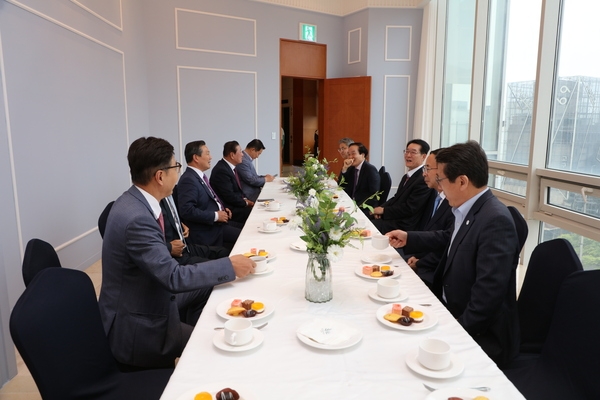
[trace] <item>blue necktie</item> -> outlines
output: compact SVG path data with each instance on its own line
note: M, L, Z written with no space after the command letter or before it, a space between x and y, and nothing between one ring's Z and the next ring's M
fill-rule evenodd
M435 199L434 204L432 215L432 217L434 216L437 209L441 201L441 196L438 194Z

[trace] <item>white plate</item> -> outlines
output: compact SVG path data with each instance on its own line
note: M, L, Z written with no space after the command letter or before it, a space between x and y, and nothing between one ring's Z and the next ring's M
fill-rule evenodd
M394 271L394 274L390 276L374 277L373 277L369 275L365 275L362 271L363 267L364 266L360 265L355 268L355 274L363 278L372 280L376 280L384 278L389 278L396 279L400 277L401 273L399 267L393 266L390 265L392 271Z
M297 241L290 244L290 248L297 251L301 251L305 252L307 251L307 247L305 242L303 241Z
M398 323L394 323L384 319L384 315L391 313L392 305L388 304L384 305L377 310L376 315L377 320L386 326L396 329L400 330L413 331L419 331L423 330L428 329L436 325L438 321L438 317L434 314L430 312L423 311L423 307L407 303L408 304L401 304L404 306L411 306L415 310L422 311L424 315L423 321L419 323L413 323L409 326L404 326Z
M368 240L372 239L373 233L372 235L372 232L370 236L362 237L363 240ZM360 240L360 237L356 236L351 236L350 238L354 240Z
M263 319L267 317L273 313L275 308L272 304L259 298L247 297L236 297L243 301L247 299L251 299L257 302L261 302L264 304L265 308L264 312L257 315L248 319L254 322L255 321ZM227 314L227 310L231 309L231 303L236 298L231 298L225 301L224 301L217 306L216 311L219 316L225 319L246 318L242 316L232 316Z
M198 387L187 391L179 396L176 400L194 400L195 395L201 392L207 392L211 394L214 399L216 394L221 390L225 388L230 388L236 390L240 396L240 400L256 400L259 398L247 388L243 387L234 380L232 382L218 383L211 383L204 385Z
M267 267L267 269L261 272L256 272L252 275L261 275L268 274L274 271L274 268L272 264L268 264Z
M277 258L277 254L275 252L271 252L267 251L267 255L265 257L267 258L267 262L271 262L273 261ZM252 256L248 256L246 255L251 253L250 252L242 254L248 257L248 258L251 257L258 256L258 254L253 254Z
M224 330L220 330L216 332L213 338L213 344L218 348L225 351L234 352L238 352L250 350L255 348L259 346L263 342L264 338L264 334L257 329L253 328L253 338L248 344L239 346L233 346L228 344L224 339Z
M361 257L361 261L368 264L386 264L392 262L392 257L388 255L384 254L376 253L372 253L370 254L363 254Z
M271 212L281 212L282 208L281 207L277 209L270 209L265 207L265 210Z
M300 333L305 325L313 323L313 321L299 327L296 333L299 340L308 345L315 348L326 350L336 350L345 349L353 346L359 342L362 338L362 334L359 330L355 329L356 333L343 342L336 344L325 344L313 341L306 336ZM334 326L343 327L351 327L345 324L335 321L333 321Z
M274 230L265 230L261 227L259 227L258 230L259 232L264 233L270 234L274 233L278 233L282 231L283 230L279 227L278 227Z
M455 377L461 374L464 370L464 363L455 354L451 354L450 365L446 368L442 370L433 370L423 367L417 359L418 349L413 349L407 354L406 363L410 369L421 375L432 378L445 379ZM476 391L479 395L483 395L483 393ZM444 400L447 400L449 396L445 396Z
M493 400L488 393L468 388L461 388L445 387L437 390L431 393L427 396L426 400L446 400L450 397L457 397L461 398L465 400L471 400L478 396L484 396L491 400Z
M405 300L409 297L406 293L401 291L399 295L397 297L393 298L388 298L380 297L377 293L377 287L372 287L372 288L368 290L368 295L371 299L382 302L389 303L400 302Z

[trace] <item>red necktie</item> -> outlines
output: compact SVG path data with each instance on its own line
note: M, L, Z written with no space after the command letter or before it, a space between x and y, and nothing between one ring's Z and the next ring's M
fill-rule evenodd
M355 169L354 185L353 188L352 198L354 199L354 196L356 191L359 175L359 169Z
M237 182L239 188L243 191L242 188L241 184L237 170L237 168L234 168L234 175Z
M157 220L161 229L163 233L163 238L165 233L164 218L162 212L161 212Z

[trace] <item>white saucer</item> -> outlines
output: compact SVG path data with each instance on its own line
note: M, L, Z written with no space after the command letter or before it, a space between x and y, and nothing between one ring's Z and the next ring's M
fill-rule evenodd
M281 232L282 230L282 229L278 227L274 230L265 230L262 228L258 228L258 231L262 233L267 233L269 234Z
M267 264L267 269L261 272L256 272L252 275L263 275L268 274L274 271L274 268L272 264Z
M307 247L305 242L301 240L302 241L297 241L290 244L290 248L294 250L299 251L305 252L307 251Z
M253 338L248 344L240 346L232 346L225 342L224 337L224 330L217 331L213 338L213 344L218 348L225 351L234 352L238 352L250 350L255 348L262 344L264 337L263 333L257 329L253 328Z
M392 257L386 254L376 253L373 253L369 254L363 254L361 257L361 261L368 264L386 264L392 262Z
M451 397L456 397L468 399L472 399L478 396L484 396L490 399L492 399L488 393L473 389L467 388L445 387L447 388L441 388L429 394L426 398L426 400L446 400Z
M389 303L398 302L406 300L409 296L407 294L401 291L399 295L400 296L398 296L394 298L388 298L380 297L377 293L377 289L378 288L374 287L368 290L368 295L371 299L382 302Z
M401 275L400 268L399 268L395 266L390 266L391 268L394 272L394 274L388 277L389 276L375 277L371 277L373 276L363 274L362 269L363 267L364 266L360 265L355 268L355 274L363 278L372 280L376 280L386 278L398 279Z
M324 344L313 340L301 333L309 324L313 324L314 321L309 322L299 327L296 332L298 339L309 346L320 349L327 350L336 350L345 349L353 346L362 340L362 332L344 323L332 320L323 322L324 326L335 329L352 329L353 334L343 341L335 344Z
M451 378L458 376L464 371L464 364L462 360L454 354L452 353L449 367L442 370L431 370L421 365L417 359L418 349L413 349L407 354L406 361L407 366L415 372L426 377L442 379Z
M270 209L266 207L265 206L265 210L271 212L281 212L282 208L281 210L281 207L277 209Z

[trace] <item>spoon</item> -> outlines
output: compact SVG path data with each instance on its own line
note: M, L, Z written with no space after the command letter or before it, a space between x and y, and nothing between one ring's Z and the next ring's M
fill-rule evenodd
M483 387L471 387L471 389L477 390L485 392L490 391L491 389L490 387L486 387L482 386ZM439 389L430 386L424 383L423 382L424 387L430 391L432 391L432 392L437 390Z
M269 324L268 323L268 322L265 323L261 325L255 326L252 327L256 329L261 329ZM220 330L224 329L224 326L220 326L222 327L215 327L214 330Z

